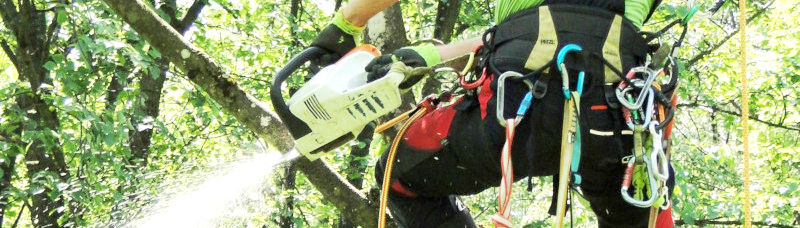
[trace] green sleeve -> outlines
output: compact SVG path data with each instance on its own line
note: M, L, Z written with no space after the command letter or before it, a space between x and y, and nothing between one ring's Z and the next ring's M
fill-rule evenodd
M625 17L631 21L635 26L640 27L643 25L645 19L649 13L652 6L654 0L625 0Z
M499 23L511 14L527 8L541 4L545 0L498 0L495 9L495 22ZM625 0L625 17L630 20L638 27L642 25L653 4L654 0Z
M541 4L545 0L498 0L495 9L495 22L499 23L511 14L527 8Z

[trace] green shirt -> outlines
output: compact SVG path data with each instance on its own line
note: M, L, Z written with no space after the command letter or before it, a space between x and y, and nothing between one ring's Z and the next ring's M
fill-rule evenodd
M541 4L544 0L498 0L495 9L495 21L498 23L505 19L509 15L521 10ZM625 0L625 17L631 21L632 21L635 26L641 27L653 4L654 0Z

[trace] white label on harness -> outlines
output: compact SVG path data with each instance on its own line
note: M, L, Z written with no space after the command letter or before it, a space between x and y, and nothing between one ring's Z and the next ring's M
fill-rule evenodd
M590 129L590 134L601 136L613 136L615 132L611 131L601 131L593 129ZM621 133L623 135L631 135L634 133L630 130L622 130Z

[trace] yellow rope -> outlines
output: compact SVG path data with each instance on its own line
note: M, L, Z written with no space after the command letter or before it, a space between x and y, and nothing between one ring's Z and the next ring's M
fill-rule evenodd
M391 177L391 172L393 168L393 163L397 148L405 132L412 123L426 113L426 108L421 106L401 128L395 137L392 143L387 157L385 170L382 183L381 190L381 194L379 210L378 228L385 228L386 218L386 207L388 199L389 186Z
M375 134L379 134L388 129L392 127L398 123L408 118L413 113L414 109L413 109L403 113L392 119L377 126L374 131Z
M746 0L740 0L739 3L740 37L741 74L742 82L742 115L741 119L742 123L742 136L744 155L744 203L743 207L745 219L744 224L744 228L751 228L750 196L750 192L749 188L750 184L750 177L749 172L750 166L749 162L750 158L749 149L749 127L748 123L749 115L749 107L747 76L746 41L746 26L747 22L746 17Z

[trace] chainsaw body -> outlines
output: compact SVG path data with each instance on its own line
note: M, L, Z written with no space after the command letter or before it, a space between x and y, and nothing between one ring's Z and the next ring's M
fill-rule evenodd
M273 103L281 118L285 122L296 142L296 150L311 160L315 160L324 154L323 152L331 150L351 140L363 130L366 125L380 117L398 108L402 102L398 85L405 79L402 73L391 72L377 80L367 83L367 73L364 69L367 64L379 55L372 46L365 47L361 46L355 49L336 62L322 69L293 94L282 108L278 105L273 96ZM277 76L275 84L281 85Z

